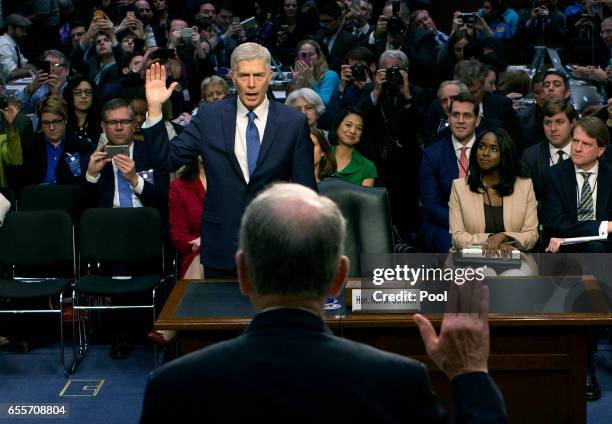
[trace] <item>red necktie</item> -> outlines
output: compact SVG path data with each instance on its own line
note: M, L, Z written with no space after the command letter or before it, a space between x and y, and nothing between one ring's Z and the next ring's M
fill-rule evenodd
M462 178L466 176L467 175L468 165L468 160L466 152L467 151L467 147L465 146L460 148L461 151L459 161L459 177Z

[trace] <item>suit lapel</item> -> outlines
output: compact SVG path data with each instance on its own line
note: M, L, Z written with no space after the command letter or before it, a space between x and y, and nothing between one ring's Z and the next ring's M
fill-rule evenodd
M276 133L278 128L278 112L277 110L279 106L274 100L270 100L266 126L264 131L264 135L261 146L256 165L255 169L254 174L257 174L266 156L269 152L272 145L275 140Z
M566 197L565 202L569 207L572 219L575 220L577 219L577 188L576 177L572 160L566 160L561 165L562 179L561 183L565 188L563 191Z
M456 156L454 149L452 140L452 136L449 136L447 144L446 153L446 162L448 163L451 180L453 180L459 177L459 163Z
M519 218L519 214L514 214L514 199L516 192L516 187L519 185L515 183L515 189L512 195L503 197L502 199L503 211L503 219L504 227L505 231L510 231L513 227L513 217Z
M234 152L236 131L236 118L237 108L236 104L237 100L236 97L233 97L226 101L226 106L221 117L222 121L223 133L225 145L226 153L235 171L240 177L242 181L246 184L243 174Z
M485 233L485 221L484 206L483 195L479 193L475 193L470 190L468 185L468 189L467 190L470 195L472 199L472 208L474 215L476 229L478 233Z
M548 142L541 142L540 145L538 157L536 162L538 167L541 168L539 172L545 172L546 168L550 166L550 152Z
M596 220L608 220L607 210L608 212L608 204L610 197L610 189L609 182L612 176L610 170L604 161L599 160L599 167L597 187L597 191Z

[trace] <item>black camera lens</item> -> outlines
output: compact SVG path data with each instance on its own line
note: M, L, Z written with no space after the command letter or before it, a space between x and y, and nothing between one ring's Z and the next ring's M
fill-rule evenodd
M366 81L366 65L364 64L359 63L351 66L351 70L352 78L356 81Z
M401 70L399 65L394 65L386 69L386 81L391 84L398 86L404 85L403 84L403 78L400 71Z
M405 28L405 24L401 17L397 16L391 16L389 19L388 23L387 28L388 31L391 36L398 36L402 34L404 32Z

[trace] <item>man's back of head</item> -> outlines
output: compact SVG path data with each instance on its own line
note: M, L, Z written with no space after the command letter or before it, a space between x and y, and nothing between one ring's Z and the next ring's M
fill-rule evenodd
M251 300L259 307L257 299L263 296L292 298L295 302L324 299L337 272L341 261L346 262L346 258L341 256L344 249L345 222L337 206L330 200L301 185L289 184L276 184L258 196L249 206L243 216L240 234L240 250L237 255L240 278L246 277L252 285Z

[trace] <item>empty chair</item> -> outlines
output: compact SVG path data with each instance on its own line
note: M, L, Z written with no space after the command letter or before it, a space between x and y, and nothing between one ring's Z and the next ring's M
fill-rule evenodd
M361 254L382 254L393 253L393 241L389 202L386 189L378 187L364 187L336 179L326 179L319 183L319 193L329 198L337 204L347 222L347 233L345 243L345 254L350 258L350 266L349 275L353 277L361 276Z
M7 215L5 223L0 229L0 266L4 268L7 278L0 279L0 298L9 300L5 305L4 309L0 309L0 314L20 314L27 313L44 315L49 314L57 314L60 330L60 363L66 376L70 373L64 362L64 341L62 316L63 306L63 294L74 280L76 272L72 220L65 211L49 211L47 212L11 212ZM59 306L55 308L38 309L34 307L29 309L25 306L34 301L49 298L55 298ZM12 304L20 304L19 308L13 309Z
M87 351L88 333L83 311L94 310L151 309L152 326L155 320L155 293L163 272L163 252L160 231L160 215L155 208L96 208L85 210L80 220L79 251L80 274L73 293L75 317L78 328L78 344L77 359L74 364L74 371ZM97 302L101 297L126 295L147 292L151 300L141 304L121 304L105 305L101 302Z
M81 213L84 208L84 196L82 187L78 185L62 185L44 184L42 185L31 185L24 188L21 194L19 204L19 210L26 211L61 210L68 212L75 223L78 222Z

